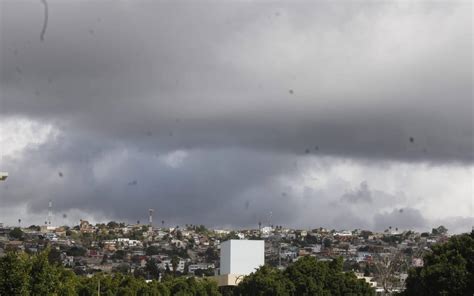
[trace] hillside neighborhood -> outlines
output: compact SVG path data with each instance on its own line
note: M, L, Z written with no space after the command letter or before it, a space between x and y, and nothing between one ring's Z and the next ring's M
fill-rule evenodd
M149 225L120 223L112 221L106 224L92 224L82 219L78 225L71 227L66 226L54 227L50 226L8 227L0 225L0 256L11 250L23 251L31 255L50 247L49 259L83 276L89 276L101 272L109 273L116 272L142 277L147 280L159 280L168 273L177 276L211 277L219 274L221 243L231 239L244 240L265 240L265 264L278 268L283 270L301 257L308 256L314 257L319 261L330 261L335 258L342 257L344 271L354 271L358 278L363 279L377 292L382 293L403 291L409 267L419 267L423 265L423 255L430 250L431 246L448 240L447 228L441 226L429 232L421 233L400 230L389 226L384 232L374 232L366 230L331 230L319 228L309 230L291 229L280 226L267 226L256 229L227 230L223 229L208 229L202 225L190 225L171 227L153 227Z

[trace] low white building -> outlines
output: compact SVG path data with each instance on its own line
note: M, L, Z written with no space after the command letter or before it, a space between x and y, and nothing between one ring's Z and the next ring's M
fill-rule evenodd
M161 269L165 270L167 266L170 270L173 270L173 266L171 260L172 259L164 259L166 260L162 260L162 261L159 265L160 269ZM185 263L187 262L181 259L180 259L176 267L176 271L183 272L185 268Z
M190 273L194 273L195 271L200 269L202 270L206 270L210 268L214 269L215 267L213 263L198 263L196 264L192 264L188 266L188 270Z

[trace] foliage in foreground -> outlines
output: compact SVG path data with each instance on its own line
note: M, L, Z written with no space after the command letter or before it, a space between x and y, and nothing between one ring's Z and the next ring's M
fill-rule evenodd
M303 257L283 271L271 267L265 266L245 278L235 290L234 295L278 296L295 295L336 295L375 295L374 291L364 280L360 280L352 273L343 273L342 258L328 262L322 262L313 257Z
M144 296L181 295L220 296L216 282L204 279L167 277L162 283L155 281L147 283L141 278L135 278L134 276L115 273L111 275L100 273L90 277L78 276L73 272L58 265L49 262L48 257L50 251L47 250L37 255L29 255L21 253L9 252L0 259L0 295L75 295L88 296L97 295L99 284L101 295L140 295Z
M424 266L410 270L409 275L406 281L406 289L403 294L407 296L449 295L470 296L474 294L474 231L469 234L464 234L451 237L447 243L432 246L432 252L424 257Z
M28 255L24 253L10 252L0 259L0 295L96 295L100 283L100 289L101 295L181 295L216 296L221 295L215 282L210 280L193 278L165 276L162 282L153 281L146 283L142 278L120 273L108 274L98 273L91 277L78 276L70 270L64 268L51 258L51 250L48 249L36 255ZM347 295L373 295L373 291L363 280L357 280L354 274L342 272L342 258L331 262L318 262L314 257L306 257L299 260L284 272L272 267L264 266L244 279L239 286L233 289L221 290L225 295Z

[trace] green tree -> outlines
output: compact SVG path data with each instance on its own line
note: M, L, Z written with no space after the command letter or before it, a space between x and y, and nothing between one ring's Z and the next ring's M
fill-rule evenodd
M214 270L211 268L207 268L209 269L198 269L194 271L194 275L198 277L211 276L215 275L214 274Z
M36 225L31 225L27 228L30 230L36 231L40 231L41 229L41 227Z
M77 289L79 282L79 280L75 273L70 270L65 269L61 267L59 269L59 278L58 295L63 296L70 296L77 295Z
M110 229L113 229L119 227L119 224L118 223L114 221L111 221L107 223L107 227Z
M294 295L294 286L284 275L280 270L269 266L262 266L255 272L245 277L239 284L234 291L234 295L263 296L279 296Z
M160 278L159 277L160 273L157 263L157 262L154 258L150 258L152 259L147 260L144 270L147 276L147 278L156 279Z
M179 258L177 256L173 256L171 259L171 263L174 275L175 274L176 274L177 269L179 262Z
M334 295L338 296L353 295L374 295L375 291L363 280L359 280L353 272L343 272L343 261L341 257L330 262L322 262L313 257L308 256L301 258L296 262L288 267L284 272L268 266L264 266L260 268L254 273L244 278L234 291L234 295L293 295L297 296L312 295Z
M214 281L203 279L205 280L197 280L193 278L176 277L164 282L168 288L171 293L171 295L188 296L194 295L199 296L219 296L221 295L218 289L217 285Z
M21 255L15 252L7 252L7 254L0 258L0 295L29 295L29 271L31 267L28 261L27 255L23 254Z
M221 295L218 288L217 282L214 281L209 279L205 279L198 281L203 288L203 289L205 292L204 296L205 295L212 296L217 296Z
M179 230L176 232L176 236L178 240L182 240L183 238L182 232Z
M323 242L324 248L328 249L332 247L332 241L329 237L325 237L327 238L324 238Z
M285 271L285 276L292 282L295 287L296 295L319 295L323 294L324 284L327 280L329 272L329 265L325 262L319 262L313 257L303 257L288 267Z
M87 249L81 247L75 246L74 246L65 251L68 256L75 256L73 257L79 256L83 256L87 253Z
M464 234L451 237L446 243L435 245L432 248L432 252L424 256L424 266L410 270L409 275L406 281L406 288L404 295L410 296L415 295L425 296L430 295L474 295L474 231L469 234Z
M24 235L24 232L19 227L15 227L14 229L9 232L9 236L14 239L18 240L22 240Z
M126 255L126 251L122 250L117 250L111 257L111 259L116 260L122 260L124 259Z
M204 255L206 259L207 262L210 262L215 261L219 259L219 255L218 251L214 248L212 247L208 247L205 252Z
M208 234L209 232L209 230L203 225L199 225L194 227L196 233L201 234Z
M435 235L445 235L447 233L448 229L445 227L441 225L441 226L432 229L432 234Z
M32 295L49 295L57 293L57 289L59 285L59 278L58 273L56 268L50 264L48 258L50 250L47 249L32 258L32 265L30 273L30 287Z
M130 265L126 263L122 263L117 266L113 268L113 272L115 272L125 274L129 273L130 269Z
M154 255L158 255L160 252L160 248L157 246L151 246L147 247L146 251L146 255L149 256Z
M50 264L55 265L61 265L62 263L61 257L61 253L58 249L54 248L51 248L48 254L48 259Z

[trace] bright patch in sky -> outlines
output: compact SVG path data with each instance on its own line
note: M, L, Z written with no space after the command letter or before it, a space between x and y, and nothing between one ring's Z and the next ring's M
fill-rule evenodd
M35 148L49 140L53 139L59 135L59 130L51 124L45 123L24 118L9 117L9 118L0 119L0 157L9 157L18 158L25 149Z

